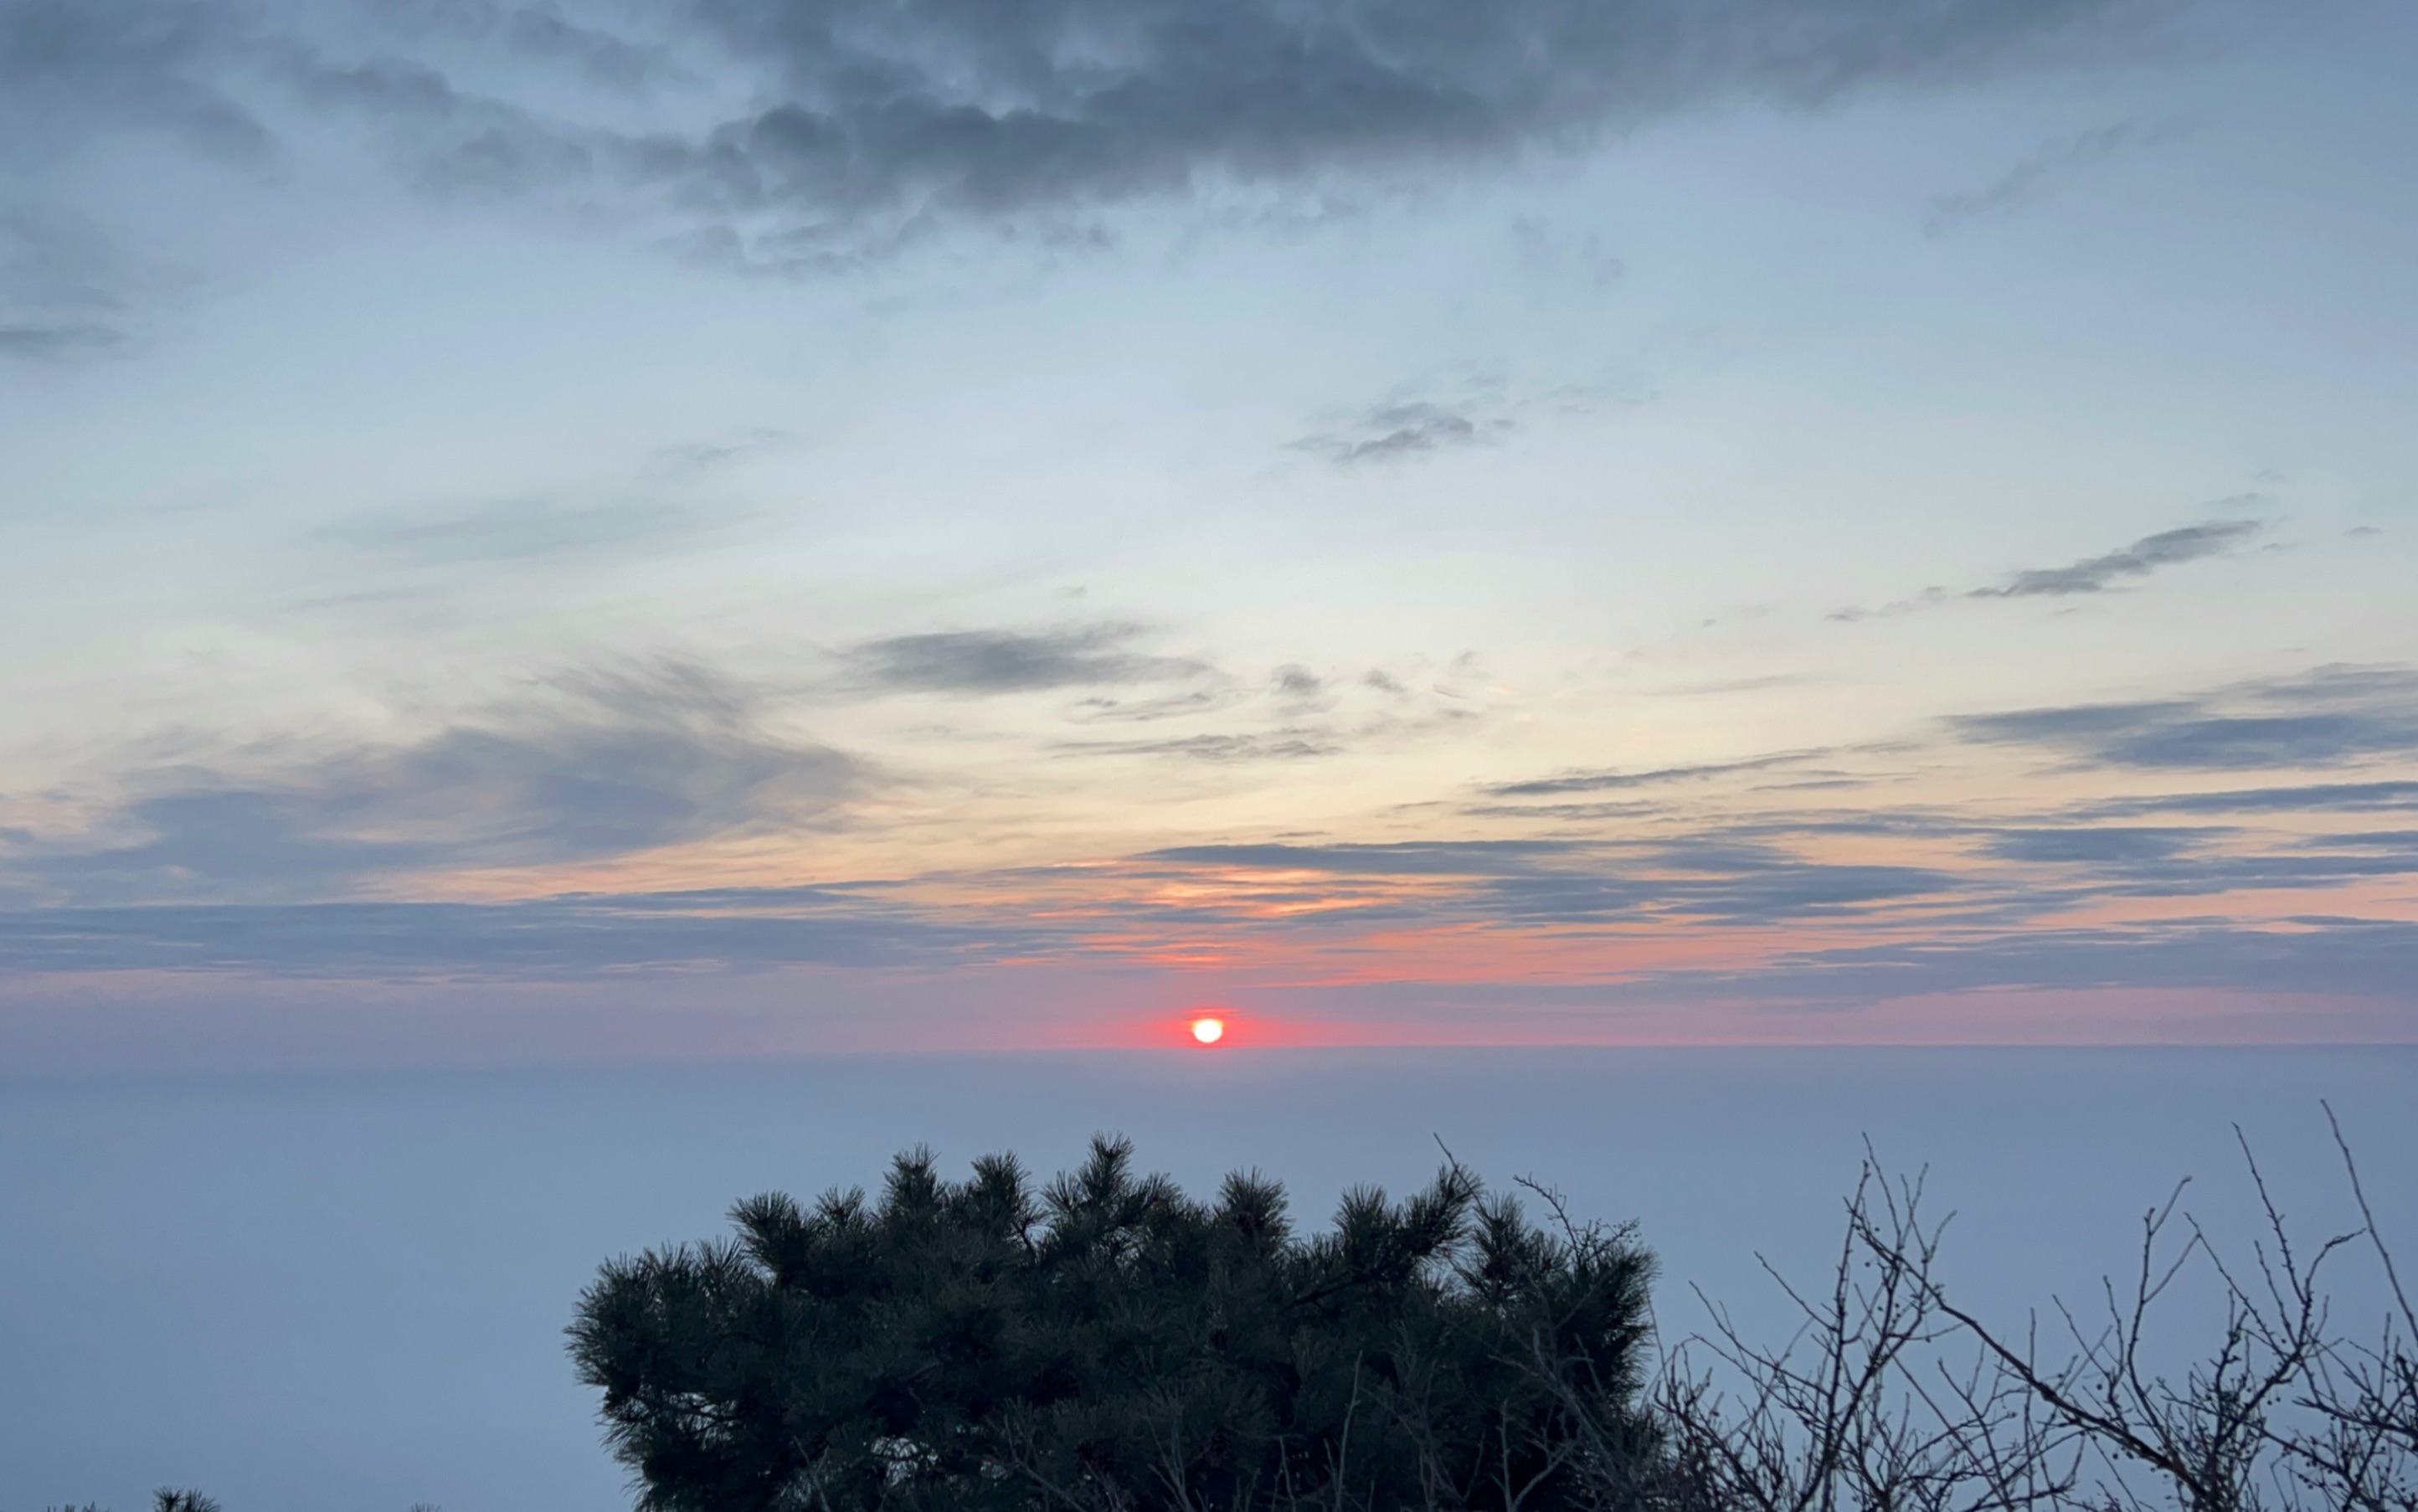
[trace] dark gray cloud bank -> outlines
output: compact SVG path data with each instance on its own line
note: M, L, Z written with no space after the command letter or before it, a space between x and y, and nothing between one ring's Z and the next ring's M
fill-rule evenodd
M1378 0L1378 4L1286 4L1251 0L1052 0L1033 6L940 0L899 6L877 0L701 0L693 14L730 55L755 60L775 102L691 138L646 137L617 145L618 171L667 185L691 203L742 212L779 206L803 212L775 246L810 254L843 222L932 206L988 215L1094 205L1224 181L1288 181L1327 173L1418 169L1533 146L1565 147L1675 113L1734 99L1815 105L1867 85L1932 80L2091 48L2164 7L2099 0L1815 1L1810 4L1685 0Z
M73 220L62 177L98 153L166 150L245 170L277 162L288 141L341 119L368 127L399 181L444 194L558 196L588 216L612 206L705 259L798 270L853 267L932 232L972 223L1065 221L1109 206L1227 189L1432 176L1528 151L1564 152L1674 115L1736 101L1814 107L1868 88L1930 84L2105 54L2190 7L2187 0L645 0L609 7L516 7L487 0L0 0L0 199L54 228ZM118 345L122 252L102 234L63 237L0 230L0 354L55 358ZM1453 416L1408 415L1383 434L1355 439L1372 457L1461 440Z

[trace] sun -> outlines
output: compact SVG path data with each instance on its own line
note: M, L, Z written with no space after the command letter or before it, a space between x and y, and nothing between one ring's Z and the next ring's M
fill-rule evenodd
M1203 1046L1216 1045L1225 1035L1226 1026L1222 1019L1213 1016L1203 1016L1192 1020L1189 1025L1190 1032L1195 1041Z

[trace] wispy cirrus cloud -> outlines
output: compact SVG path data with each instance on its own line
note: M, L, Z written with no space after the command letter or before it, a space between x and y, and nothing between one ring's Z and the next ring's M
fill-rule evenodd
M1421 875L1475 876L1507 864L1523 864L1569 853L1572 847L1561 841L1500 840L1496 841L1432 841L1310 845L1281 843L1201 845L1168 848L1143 853L1135 859L1140 862L1376 876Z
M1097 756L1170 756L1219 764L1301 760L1334 755L1342 748L1319 732L1274 732L1257 733L1218 733L1140 741L1062 742L1053 748L1060 755Z
M2161 145L2181 136L2181 129L2170 123L2152 123L2128 119L2093 130L2046 141L1980 190L1940 194L1932 198L1924 222L1925 233L1937 237L1974 221L2011 214L2042 201L2056 191L2061 182L2130 150Z
M556 8L504 5L491 0L375 0L369 13L383 32L395 38L477 44L515 59L565 68L590 82L633 92L653 84L681 82L689 76L671 47L660 40L633 40L601 25L582 23Z
M611 896L576 895L496 903L363 900L336 902L183 903L0 910L0 970L29 972L130 971L236 972L304 979L481 978L580 982L628 971L754 970L817 965L932 969L996 961L1068 944L1064 931L988 921L956 922L885 899L878 889L837 887Z
M2060 863L2104 863L2163 862L2204 845L2211 838L2211 832L2201 828L2102 827L2005 827L1986 834L1986 853L2009 861Z
M1066 689L1172 681L1197 677L1210 670L1206 664L1192 658L1149 654L1133 649L1145 628L1128 623L1106 623L1032 632L997 630L937 632L880 638L847 648L838 654L842 665L864 686L876 692L916 692L972 697Z
M1823 750L1772 754L1732 761L1677 766L1639 771L1612 770L1570 772L1487 786L1483 791L1495 798L1550 797L1633 789L1800 764L1829 754Z
M2104 800L2078 806L2077 817L2094 819L2171 814L2326 814L2343 812L2418 810L2418 781L2389 780L2373 782L2326 783L2160 794Z
M1914 597L1874 609L1850 606L1827 615L1831 621L1847 622L1903 614L1955 602L2070 597L2107 593L2168 568L2221 556L2265 527L2262 521L2237 519L2181 527L2146 536L2125 546L2055 567L2015 571L1995 584L1956 591L1934 587ZM2256 498L2228 501L2247 505Z
M1714 839L1689 844L1530 839L1345 845L1275 844L1171 848L1136 858L1140 862L1282 874L1308 872L1340 878L1420 879L1428 884L1411 909L1436 922L1481 922L1518 926L1556 926L1696 919L1735 923L1811 918L1875 905L1944 896L1966 890L1965 879L1931 867L1824 863L1769 845ZM1348 910L1320 915L1321 926L1332 927L1349 917ZM1385 894L1388 910L1403 908L1400 898Z
M305 539L305 544L333 546L362 555L421 565L535 562L688 533L708 523L695 512L664 499L637 497L595 502L576 502L543 497L494 501L468 507L394 507L359 513L317 527Z
M2050 707L1953 717L1949 725L1967 741L2036 747L2092 764L2121 768L2230 770L2323 768L2368 758L2418 756L2418 673L2406 668L2337 666L2294 678L2246 682L2192 697Z
M1198 717L1230 707L1237 699L1233 690L1226 688L1195 688L1163 694L1119 697L1103 694L1079 700L1069 711L1069 717L1085 724L1147 724Z
M2149 535L2124 547L2058 567L2017 572L1998 585L1967 590L1967 598L2058 597L2104 592L2123 582L2147 576L2162 569L2222 555L2262 527L2257 521L2237 520L2183 527Z
M1740 972L1657 981L1652 986L1713 994L1726 989L1765 999L1851 1002L1982 990L2195 989L2269 994L2322 994L2371 999L2397 1006L2404 1015L2418 1010L2408 965L2418 956L2418 924L2395 920L2306 916L2262 926L2209 919L2151 922L2128 926L2040 930L1788 953Z
M1599 379L1543 389L1522 388L1499 373L1469 366L1402 384L1378 403L1361 407L1339 406L1318 417L1316 430L1285 444L1289 451L1313 455L1343 469L1404 463L1469 449L1492 447L1506 441L1534 420L1585 416L1613 405L1644 403L1652 396L1632 385Z
M709 439L654 447L620 476L527 495L470 501L412 501L362 510L326 520L301 535L303 547L337 550L371 564L408 567L528 566L643 545L658 550L677 537L702 537L727 530L747 517L746 512L699 504L699 481L782 446L791 438L782 431L757 427Z
M145 307L162 298L181 282L164 267L132 254L108 238L89 218L66 206L23 203L0 206L0 359L59 362L111 355L128 348L143 321Z
M0 855L0 874L25 893L58 902L320 898L488 868L537 868L604 860L729 834L791 828L829 815L866 780L862 764L837 751L774 738L760 727L756 692L693 664L665 663L567 673L533 687L517 703L462 719L413 741L231 752L218 759L150 764L127 780L131 790L79 832L22 835Z
M1486 414L1477 405L1419 400L1376 405L1346 420L1330 431L1290 442L1291 449L1322 456L1340 466L1387 462L1496 441L1515 428L1516 422L1506 416Z

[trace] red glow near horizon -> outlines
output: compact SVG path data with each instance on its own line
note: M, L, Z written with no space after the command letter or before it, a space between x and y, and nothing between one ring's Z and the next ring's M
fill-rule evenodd
M1215 1046L1224 1039L1227 1027L1225 1021L1220 1017L1213 1016L1201 1016L1189 1021L1188 1030L1194 1041L1203 1046Z

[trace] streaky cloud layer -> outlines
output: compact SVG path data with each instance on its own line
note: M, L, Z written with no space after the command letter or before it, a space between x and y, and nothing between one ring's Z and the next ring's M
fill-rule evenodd
M1203 1002L1232 1005L1269 1043L2418 1036L2418 650L2408 451L2417 33L2401 8L2346 1L2290 23L2217 0L1320 3L623 0L530 8L489 0L0 0L0 636L23 650L0 676L0 1046L103 1063L124 1049L83 1000L224 1023L243 995L396 1026L370 1059L464 1034L499 1054L654 1054L681 1038L742 1046L1135 1043ZM588 1044L543 1002L649 1003L658 1028Z

